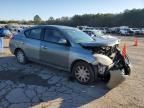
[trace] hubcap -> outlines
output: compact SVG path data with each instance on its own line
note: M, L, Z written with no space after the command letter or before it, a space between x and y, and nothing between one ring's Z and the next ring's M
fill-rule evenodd
M77 66L76 70L75 71L75 75L77 79L81 82L87 82L90 78L90 73L88 69L86 68L88 67L82 66Z
M23 63L24 61L24 56L23 52L19 51L17 54L17 58L20 63Z

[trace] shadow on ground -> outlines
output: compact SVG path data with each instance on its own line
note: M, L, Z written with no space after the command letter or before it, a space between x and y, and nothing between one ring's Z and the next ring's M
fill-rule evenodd
M21 88L25 91L26 87L35 86L35 89L37 89L37 87L45 88L48 90L43 93L44 94L39 94L37 93L38 100L37 102L33 102L31 101L28 107L30 107L31 106L40 108L44 106L45 107L49 107L49 106L57 103L57 107L63 108L66 107L79 107L84 105L94 100L98 99L103 96L109 91L106 87L104 82L100 81L95 82L94 84L88 85L82 85L73 80L69 80L69 76L68 72L61 71L50 67L34 63L30 63L26 65L22 65L17 63L15 57L13 56L9 56L5 57L0 57L0 81L8 81L6 80L12 81L14 85L17 84L25 84L25 88ZM45 104L40 104L43 103Z

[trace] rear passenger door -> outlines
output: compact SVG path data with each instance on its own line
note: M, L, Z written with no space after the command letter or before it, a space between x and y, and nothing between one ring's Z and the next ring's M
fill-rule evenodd
M25 38L24 42L25 40L24 45L24 51L27 57L31 60L39 60L40 56L40 43L42 32L42 28L32 28L32 29L25 31L26 40Z
M40 56L41 60L51 65L61 68L68 68L69 54L69 48L70 50L69 46L65 45L63 45L59 42L61 39L65 39L66 40L65 38L59 30L51 28L46 28L45 30L45 34L43 38L43 40L41 44L41 51Z

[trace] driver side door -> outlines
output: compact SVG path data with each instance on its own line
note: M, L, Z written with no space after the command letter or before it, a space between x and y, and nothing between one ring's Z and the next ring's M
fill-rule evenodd
M42 61L51 65L62 68L68 68L69 56L69 54L70 46L69 46L65 44L61 44L61 40L66 40L64 36L63 36L59 30L50 28L46 28L45 31L44 35L43 40L41 43L40 55L41 61Z

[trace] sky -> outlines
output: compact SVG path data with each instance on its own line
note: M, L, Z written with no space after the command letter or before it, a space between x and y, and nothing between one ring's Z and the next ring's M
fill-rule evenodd
M32 20L35 15L37 14L44 20L46 20L51 16L55 18L59 18L63 16L67 16L70 17L76 14L78 15L87 14L107 13L118 13L122 12L127 9L134 9L132 8L140 9L144 8L144 0L0 0L0 20Z

